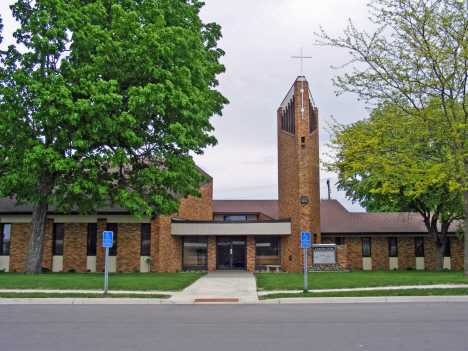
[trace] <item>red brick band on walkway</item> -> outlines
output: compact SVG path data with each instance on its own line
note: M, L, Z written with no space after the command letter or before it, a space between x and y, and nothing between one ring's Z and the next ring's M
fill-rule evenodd
M223 302L221 303L228 302L239 302L239 299L235 298L220 298L216 299L212 298L213 299L195 299L194 301L195 303L199 302L202 303L219 302Z

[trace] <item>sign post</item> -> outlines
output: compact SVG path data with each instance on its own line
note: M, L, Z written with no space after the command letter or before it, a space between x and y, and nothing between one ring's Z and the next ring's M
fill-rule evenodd
M107 294L108 286L108 264L109 252L109 248L112 247L113 241L113 232L111 231L104 231L103 234L103 247L106 248L105 261L105 268L104 289L104 294Z
M310 232L301 232L301 248L304 248L304 293L308 292L307 271L308 270L307 263L307 248L310 248L311 245L310 240Z

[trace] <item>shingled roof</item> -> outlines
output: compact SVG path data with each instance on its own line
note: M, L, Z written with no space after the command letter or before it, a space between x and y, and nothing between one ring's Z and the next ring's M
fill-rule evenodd
M322 234L346 234L369 233L428 233L424 224L422 216L418 213L402 212L370 212L349 212L336 200L321 200L320 206L321 210L321 230ZM458 222L452 224L449 231L454 233L457 228Z

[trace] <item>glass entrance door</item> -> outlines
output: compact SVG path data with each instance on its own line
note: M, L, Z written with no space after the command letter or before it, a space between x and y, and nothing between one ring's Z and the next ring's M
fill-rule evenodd
M221 236L217 238L217 269L224 270L246 270L246 236Z

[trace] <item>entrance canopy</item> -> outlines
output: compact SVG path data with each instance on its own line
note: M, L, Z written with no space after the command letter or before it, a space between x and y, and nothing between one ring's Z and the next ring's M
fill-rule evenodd
M205 235L215 236L238 235L291 235L291 219L272 221L185 221L173 218L172 220L171 233L173 235L177 235L188 236L192 235L196 236Z

